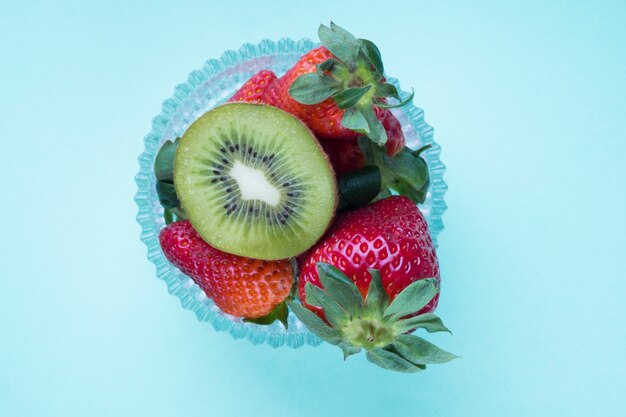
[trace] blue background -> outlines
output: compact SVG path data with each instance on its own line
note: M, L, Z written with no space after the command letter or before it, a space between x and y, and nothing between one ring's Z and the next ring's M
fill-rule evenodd
M2 213L0 223L0 416L332 416L357 415L484 416L623 416L626 385L626 244L626 2L483 2L334 2L175 2L129 1L25 3L2 1L0 11L0 168ZM416 90L415 103L424 108L441 146L449 189L439 252L444 286L439 312L455 335L435 335L430 339L464 358L417 375L392 374L371 366L360 356L343 362L337 349L327 345L294 349L251 345L198 322L156 278L139 235L134 202L136 161L152 118L179 82L206 60L244 43L287 36L315 38L318 24L332 19L356 34L378 42L389 73Z

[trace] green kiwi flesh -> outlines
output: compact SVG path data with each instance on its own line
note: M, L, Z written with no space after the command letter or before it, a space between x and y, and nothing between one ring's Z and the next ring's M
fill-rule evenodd
M189 127L181 139L176 152L174 167L174 184L182 206L194 228L209 245L228 253L252 258L271 260L288 258L301 254L309 248L323 235L333 218L337 203L337 186L331 166L315 137L301 121L286 112L268 105L241 103L230 103L218 107L204 114Z

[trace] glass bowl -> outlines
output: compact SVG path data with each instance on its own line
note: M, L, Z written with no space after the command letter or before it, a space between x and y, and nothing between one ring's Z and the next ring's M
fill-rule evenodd
M221 311L192 280L167 261L159 245L158 234L165 225L162 209L155 188L156 182L153 167L157 153L164 141L180 137L195 120L210 109L224 102L248 79L259 70L270 69L280 76L284 73L306 52L319 45L307 38L297 41L285 38L275 42L266 39L257 45L245 44L237 51L230 50L223 53L220 59L209 59L201 69L191 72L186 82L176 86L172 97L164 101L161 113L153 119L151 132L144 138L145 148L139 157L140 170L136 177L138 188L135 198L138 208L137 220L141 227L141 239L148 247L148 259L155 264L158 278L166 282L169 293L179 298L183 307L194 312L200 321L209 322L217 331L227 331L235 338L245 338L256 344L267 343L274 347L286 345L295 348L305 345L319 345L321 340L306 329L293 314L289 314L288 329L278 322L268 326L246 323ZM443 197L447 188L443 178L445 168L439 158L440 148L433 140L433 128L425 122L423 110L409 103L401 109L393 109L394 113L401 123L408 146L415 149L428 144L432 145L423 155L429 167L430 185L426 200L418 207L426 217L434 244L437 245L437 235L443 228L442 215L446 208ZM402 98L408 97L408 93L401 90L397 80L387 77L398 89Z

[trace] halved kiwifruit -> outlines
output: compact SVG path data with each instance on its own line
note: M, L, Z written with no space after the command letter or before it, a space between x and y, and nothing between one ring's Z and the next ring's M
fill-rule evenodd
M203 115L188 128L179 143L174 164L174 183L179 199L193 226L207 243L225 252L257 259L284 259L300 254L309 248L322 236L333 218L337 202L337 188L334 175L328 160L314 136L305 125L292 115L271 106L245 103L232 103L217 107Z

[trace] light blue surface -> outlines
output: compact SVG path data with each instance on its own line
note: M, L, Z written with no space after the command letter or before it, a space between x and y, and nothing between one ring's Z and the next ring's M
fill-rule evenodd
M290 2L252 5L205 1L156 5L150 2L3 3L0 8L0 172L4 213L0 221L0 416L344 416L416 415L425 416L623 416L626 373L626 219L626 5L622 2L524 2L515 6L501 2L392 2L388 12L356 2L332 6L319 1L297 6ZM359 35L375 40L383 53L388 71L416 90L415 103L426 110L426 119L436 127L449 186L444 231L439 238L443 288L439 312L455 335L434 335L431 340L464 358L417 375L396 375L374 368L358 356L343 363L339 351L327 345L292 350L250 345L200 323L163 289L138 237L133 179L144 136L161 103L190 70L226 50L263 39L314 37L317 25L332 19Z

